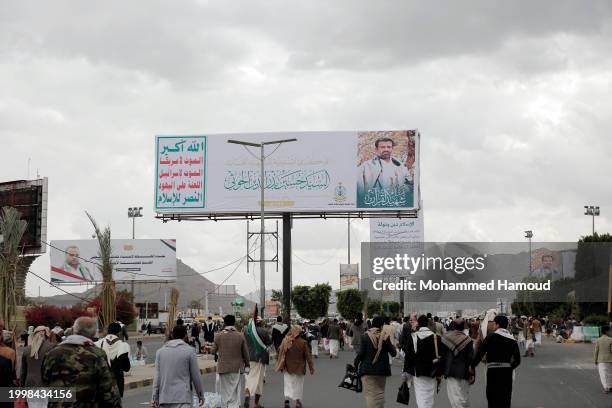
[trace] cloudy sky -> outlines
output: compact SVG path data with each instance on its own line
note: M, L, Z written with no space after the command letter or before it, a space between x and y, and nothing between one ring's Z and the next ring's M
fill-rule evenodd
M0 98L1 182L38 174L49 178L48 239L90 238L92 230L83 210L91 212L101 225L110 224L114 238L129 238L132 231L126 208L136 204L144 207L144 217L137 220L136 233L139 238L177 238L179 257L201 272L229 262L246 251L245 222L162 223L153 217L155 134L201 134L268 131L417 129L421 131L421 185L425 214L425 234L428 241L521 241L525 228L534 230L535 238L544 241L573 241L590 231L591 219L583 215L583 204L600 204L602 214L596 221L596 230L612 232L612 7L608 1L493 2L319 1L212 2L205 1L87 2L0 1ZM346 221L297 221L294 226L294 283L328 282L338 286L338 263L346 260ZM254 289L259 281L242 266L228 281L245 293ZM368 221L353 222L353 260L359 252L359 242L369 240ZM32 276L27 285L29 295L58 293ZM49 257L41 256L31 270L48 277ZM268 287L281 287L281 273L270 272ZM225 269L206 275L219 283L233 270Z

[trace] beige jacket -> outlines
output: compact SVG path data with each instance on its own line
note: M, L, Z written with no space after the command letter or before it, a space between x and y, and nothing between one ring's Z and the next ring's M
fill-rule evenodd
M606 335L603 335L597 340L595 348L594 357L595 363L612 363L612 338Z

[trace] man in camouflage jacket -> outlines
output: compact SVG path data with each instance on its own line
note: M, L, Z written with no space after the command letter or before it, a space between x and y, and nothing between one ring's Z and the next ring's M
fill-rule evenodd
M67 407L84 408L105 407L112 408L121 407L121 400L117 386L114 382L107 360L106 353L101 349L95 346L92 340L96 330L95 320L87 317L80 317L75 322L73 328L74 334L68 337L45 356L42 368L42 379L46 386L69 388L76 390L76 402L54 401L49 401L49 407Z

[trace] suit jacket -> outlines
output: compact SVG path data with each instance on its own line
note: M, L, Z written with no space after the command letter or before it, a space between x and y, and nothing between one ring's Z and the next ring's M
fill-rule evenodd
M612 363L612 338L603 334L596 342L595 351L594 353L595 363Z
M153 392L152 399L162 404L170 404L187 403L191 404L192 398L191 383L195 387L195 391L201 399L203 395L203 390L200 373L194 348L189 345L182 340L170 340L161 348L156 352L155 371L155 379L153 385Z
M227 327L223 330L215 335L212 351L213 354L218 354L217 369L217 373L221 374L228 373L237 373L246 366L249 366L249 354L246 343L246 340L242 333L237 331L232 327Z

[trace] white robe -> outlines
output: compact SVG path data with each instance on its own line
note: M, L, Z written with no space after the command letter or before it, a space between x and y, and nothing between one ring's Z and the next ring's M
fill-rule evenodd
M413 386L416 402L418 408L433 408L435 400L435 396L436 392L437 382L436 378L422 376L420 377L413 377Z

